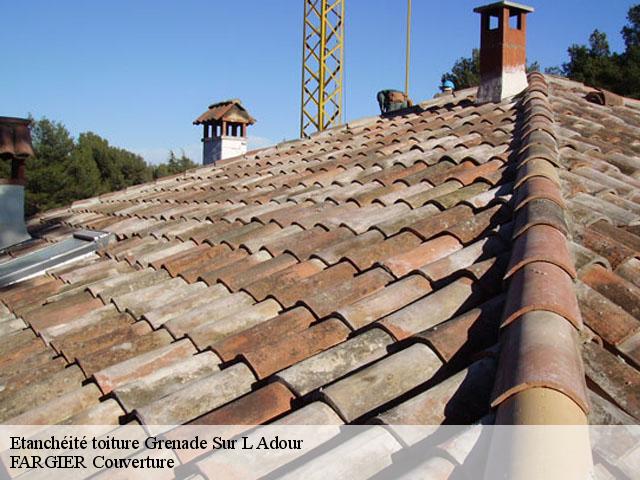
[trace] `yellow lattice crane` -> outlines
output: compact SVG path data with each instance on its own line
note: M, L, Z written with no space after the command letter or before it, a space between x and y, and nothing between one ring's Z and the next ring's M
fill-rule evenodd
M304 0L303 45L300 132L301 137L307 137L314 132L324 130L342 123L343 107L343 64L344 56L345 0ZM404 95L409 99L409 80L412 0L407 0L406 55L405 84Z
M313 132L323 130L342 123L343 96L344 17L345 0L304 0L303 54L302 71L302 89L300 135L307 138Z

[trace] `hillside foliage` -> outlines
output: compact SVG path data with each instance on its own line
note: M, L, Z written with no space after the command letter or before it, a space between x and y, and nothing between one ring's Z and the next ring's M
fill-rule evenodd
M75 140L62 123L43 118L32 123L32 136L35 156L27 160L26 165L27 182L25 187L26 197L25 213L29 216L50 209L70 204L74 201L121 189L165 176L180 173L197 165L183 153L180 158L170 151L167 162L157 165L149 165L141 156L121 148L110 145L107 140L92 132L81 133ZM3 161L0 164L0 177L7 178L9 174L9 162Z

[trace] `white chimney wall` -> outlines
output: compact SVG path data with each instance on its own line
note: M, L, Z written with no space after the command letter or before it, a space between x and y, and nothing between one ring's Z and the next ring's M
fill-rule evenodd
M203 143L203 164L206 165L214 163L219 160L242 155L247 152L248 144L248 139L245 137L223 136L221 137L213 137L205 139Z

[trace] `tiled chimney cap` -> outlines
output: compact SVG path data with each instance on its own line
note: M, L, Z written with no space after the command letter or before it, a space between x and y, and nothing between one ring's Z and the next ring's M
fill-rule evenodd
M528 12L534 12L534 8L529 6L509 1L499 1L486 5L475 8L473 12L480 13L485 11L492 10L499 7L506 7L523 11Z
M217 122L222 120L229 122L242 123L250 125L254 124L256 121L248 112L239 99L231 99L225 101L214 103L209 106L207 111L194 120L192 124L197 125Z
M0 116L0 158L5 159L11 159L13 158L24 159L33 155L34 153L31 142L31 136L29 127L31 123L30 119Z

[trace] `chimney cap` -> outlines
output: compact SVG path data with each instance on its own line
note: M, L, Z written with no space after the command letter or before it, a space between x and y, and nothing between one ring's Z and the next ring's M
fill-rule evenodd
M256 121L248 112L239 99L231 99L209 105L208 110L193 121L194 125L208 124L223 120L231 122L243 123L249 125L256 123Z
M32 144L30 129L31 119L0 116L0 159L4 160L9 159L23 160L34 155Z
M500 1L489 4L475 8L473 12L480 13L490 10L493 10L500 7L504 7L529 13L534 12L534 8L526 5L514 2L508 1Z

